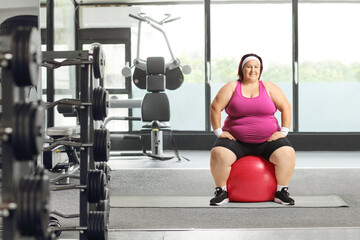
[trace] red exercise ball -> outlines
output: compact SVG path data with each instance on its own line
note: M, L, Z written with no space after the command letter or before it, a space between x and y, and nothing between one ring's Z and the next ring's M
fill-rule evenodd
M273 201L275 193L277 187L277 183L275 175L275 169L273 164L265 159L261 157L257 156L246 156L239 159L232 165L231 170L229 177L227 181L227 189L230 201L245 202L254 202Z

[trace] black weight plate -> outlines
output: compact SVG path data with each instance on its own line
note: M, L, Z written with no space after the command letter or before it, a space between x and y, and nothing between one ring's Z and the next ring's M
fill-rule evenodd
M11 65L12 72L13 76L13 79L17 85L21 82L23 78L25 79L25 83L26 83L24 67L22 64L23 64L24 56L23 56L25 40L24 31L20 30L21 29L16 29L13 33L13 45L12 49L13 55L13 59Z
M22 232L27 226L25 225L27 224L26 217L27 217L26 212L27 206L26 208L27 203L26 198L27 200L27 193L26 189L28 188L28 184L29 182L24 179L24 178L20 180L19 187L19 193L17 202L18 208L16 212L16 217L18 229Z
M106 162L98 162L96 166L97 169L102 170L103 170L103 171L106 175L109 181L109 179L110 169Z
M24 28L22 27L17 29L14 33L13 38L15 48L13 64L12 65L12 70L15 82L17 86L36 86L38 79L39 65L41 57L40 44L40 40L38 32L35 28L26 27Z
M100 200L104 200L106 199L105 192L105 188L107 184L106 178L106 174L101 170L98 170L102 173L100 173L100 177L99 181L100 180L98 184L99 188L99 198Z
M100 88L98 87L93 90L93 98L92 102L93 100L92 107L93 105L92 109L93 119L96 120L96 121L101 119L100 115L101 115L100 111L99 110L99 106L100 92Z
M94 202L94 198L93 196L94 192L94 188L93 175L94 175L93 170L89 170L87 176L87 195L88 201L89 203L93 203Z
M41 62L42 57L41 48L41 43L40 34L38 30L36 28L32 28L29 38L29 48L27 49L28 55L28 64L29 74L32 86L36 86L38 82L39 78L39 74L40 68L39 70L39 65Z
M36 234L37 236L41 236L43 231L42 230L43 226L41 225L43 224L42 219L42 208L44 207L42 202L42 198L41 193L42 195L41 185L41 181L40 176L35 176L34 180L35 182L33 191L34 193L32 201L33 201L32 204L34 213L32 219L33 219L32 224L35 230L36 230ZM46 229L47 227L47 221L46 222Z
M14 132L12 141L13 149L15 157L19 160L28 160L32 158L31 147L31 142L29 120L30 116L29 111L30 113L30 104L24 103L22 104L16 104L14 108L15 121L14 128Z
M33 206L34 192L34 188L36 184L33 178L30 177L28 180L29 184L27 189L26 190L27 193L25 201L27 202L26 207L26 214L25 212L26 218L25 218L27 222L23 233L22 234L27 236L29 235L33 235L36 233L36 229L34 227L33 222L34 224L33 218L35 214L35 210Z
M46 175L41 175L43 176L38 176L39 181L38 188L38 197L36 202L38 211L38 220L37 225L39 229L39 235L44 237L42 238L47 239L48 233L47 229L48 225L49 213L49 204L50 190L49 185L50 185L49 181L50 181L48 176Z
M100 144L101 152L100 150L101 154L101 161L107 161L106 158L106 153L107 147L106 149L107 144L106 133L106 129L101 129L101 140Z
M96 129L95 131L94 129L94 135L93 152L94 160L95 162L99 162L101 161L100 144L100 140L101 142L100 135L101 131L100 129Z
M104 212L106 216L107 217L106 222L108 222L110 215L110 204L108 200L103 200L99 201L99 202L96 207L96 211Z
M31 146L33 155L38 155L41 151L44 142L44 138L45 118L45 111L43 107L39 105L34 105L32 109L30 126L33 128L29 129L32 131L32 137L31 135L32 141L31 140L32 145Z
M92 186L94 186L93 191L94 201L91 203L97 203L100 199L101 201L99 190L100 173L99 171L101 170L94 170L94 174L93 177L94 175L93 181L94 185Z
M22 142L23 140L21 134L21 125L20 127L21 114L23 106L22 104L16 104L14 107L14 116L15 120L12 138L12 142L13 152L15 156L17 159L22 158L22 151L18 151L22 149Z
M110 139L110 133L108 129L104 128L100 129L96 129L94 132L94 144L93 148L94 154L94 161L97 162L105 161L107 162L110 156L110 150L111 146Z
M92 170L88 172L88 183L87 187L88 201L90 203L97 203L100 199L101 201L99 194L99 186L100 174L100 170Z
M166 75L166 89L173 90L174 90L180 87L182 84L184 80L184 77L180 67L175 67L177 68L170 69L172 70L166 69L165 77Z
M133 82L138 88L142 89L146 89L146 71L135 67L135 69L132 77L133 81Z
M30 125L31 119L31 103L23 103L24 105L23 111L21 114L21 129L23 137L22 142L23 150L21 151L24 151L24 159L31 159L33 155L32 152L31 147L33 138L32 140L31 135L31 127L34 127Z
M90 240L94 239L95 240L96 240L96 226L97 222L96 221L95 212L91 211L88 215L87 238Z
M108 116L108 112L109 100L109 95L107 91L103 90L102 106L101 107L103 120Z
M101 44L93 44L93 65L94 77L98 79L99 78L104 78L105 66L105 54L102 48Z
M110 132L109 130L105 128L104 131L105 129L105 145L106 149L105 152L105 156L104 160L105 162L109 161L110 155L111 145Z
M88 225L89 223L88 229L87 236L89 240L106 240L108 237L107 225L106 214L103 213L105 212L100 212L96 211L96 212L91 211L90 213L89 211Z

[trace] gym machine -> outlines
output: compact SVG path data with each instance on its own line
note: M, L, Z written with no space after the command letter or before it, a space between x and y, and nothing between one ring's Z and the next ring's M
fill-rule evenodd
M60 146L72 147L73 152L76 156L76 148L80 153L79 168L80 176L72 173L61 175L50 182L58 182L65 178L74 178L79 179L80 184L75 185L73 184L61 186L51 187L51 191L58 191L74 189L80 189L80 205L79 214L66 215L56 211L52 211L52 214L64 217L79 217L79 226L69 227L64 228L60 226L60 222L53 216L50 217L49 225L52 232L58 236L63 231L80 231L80 239L107 239L107 229L109 214L109 208L107 203L109 196L109 190L106 186L109 178L109 172L106 163L109 159L110 145L110 136L109 132L106 128L94 129L94 121L103 121L107 116L107 109L109 104L108 93L100 86L94 88L95 79L104 78L105 56L100 43L93 44L90 51L65 51L43 52L43 57L42 66L52 69L58 68L64 66L78 66L81 68L80 89L80 99L63 99L50 103L46 104L45 108L48 109L58 106L58 111L66 116L77 116L80 127L80 138L71 136L71 134L61 134L57 133L51 136L53 138L46 141L49 146L43 148L44 151L50 151ZM54 59L66 59L60 62ZM55 129L48 129L48 133ZM89 204L96 204L95 209L93 205ZM74 129L70 128L70 132Z
M3 221L3 240L26 239L49 239L48 229L49 207L49 178L46 173L41 167L35 166L43 144L45 119L43 104L39 101L30 101L25 94L29 87L36 87L38 80L39 65L41 60L40 41L39 33L35 28L27 27L19 27L10 34L0 37L0 62L2 69L2 116L0 129L2 144L2 202L1 206Z
M175 57L172 50L165 31L160 27L166 24L177 20L180 18L170 18L171 14L166 14L164 19L158 21L149 16L144 13L139 13L136 15L129 14L129 17L133 18L139 21L138 26L137 56L134 60L131 68L125 66L122 70L123 76L128 77L132 76L132 80L137 87L141 89L146 89L148 92L143 99L141 108L142 120L149 123L143 126L142 132L151 129L151 153L147 153L143 146L143 154L156 159L163 160L169 160L175 156L163 156L163 130L170 131L171 142L176 157L181 161L178 151L171 134L171 130L169 122L170 118L170 104L164 89L174 90L180 87L184 80L183 74L191 74L191 67L187 65L182 66L179 59ZM150 57L145 60L140 59L140 51L141 27L143 22L148 24L153 28L161 33L165 40L172 59L166 63L163 57ZM135 68L133 75L130 69ZM189 161L186 157L185 159Z

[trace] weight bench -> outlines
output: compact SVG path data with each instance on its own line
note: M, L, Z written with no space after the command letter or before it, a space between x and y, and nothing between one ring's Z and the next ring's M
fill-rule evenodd
M55 149L48 151L43 151L43 163L46 169L49 169L55 171L63 171L63 174L69 175L74 174L79 170L79 159L75 149L73 146L62 146L55 147ZM56 127L51 127L46 130L46 135L55 140L71 140L71 138L79 137L80 131L80 126L60 126ZM55 180L51 181L60 184L69 184L69 178L60 177L59 179L64 179L58 182Z

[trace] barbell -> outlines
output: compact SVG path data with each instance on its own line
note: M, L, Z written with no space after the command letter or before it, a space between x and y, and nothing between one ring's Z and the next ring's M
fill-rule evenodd
M83 60L78 58L74 59L66 59L62 61L57 61L51 58L51 52L46 52L48 53L43 55L49 56L47 58L43 58L41 64L41 66L45 67L49 69L56 69L65 66L73 66L87 64L92 64L93 68L94 77L98 79L100 78L104 78L105 70L105 54L100 43L93 43L90 48L89 55L93 58L91 59Z
M106 189L107 183L107 178L105 173L101 170L89 170L87 174L87 185L68 185L52 187L50 191L59 191L77 189L82 189L87 191L87 196L89 204L90 203L97 203L101 200L105 200L106 199L107 187Z
M59 113L64 114L71 116L75 114L74 108L82 109L86 106L92 106L93 119L97 121L102 121L106 118L108 114L109 102L109 94L105 89L100 86L96 87L93 91L93 101L90 103L83 102L79 99L64 98L50 103L45 104L47 109L54 107L58 105L58 109Z
M62 231L85 231L86 235L89 240L106 240L108 237L108 223L107 214L106 212L98 211L90 211L88 215L87 227L74 226L64 227L61 226L59 221L55 218L54 217L50 218L48 225L49 225L51 232L53 232L56 236L60 235Z
M94 142L92 143L83 143L79 142L81 138L76 138L70 137L50 140L46 140L47 143L51 143L51 145L42 149L44 151L50 151L54 149L59 146L70 146L82 149L83 148L88 147L92 147L93 149L94 162L106 162L109 160L110 156L111 143L110 138L110 133L108 129L104 128L99 128L101 129L95 129L94 132Z

